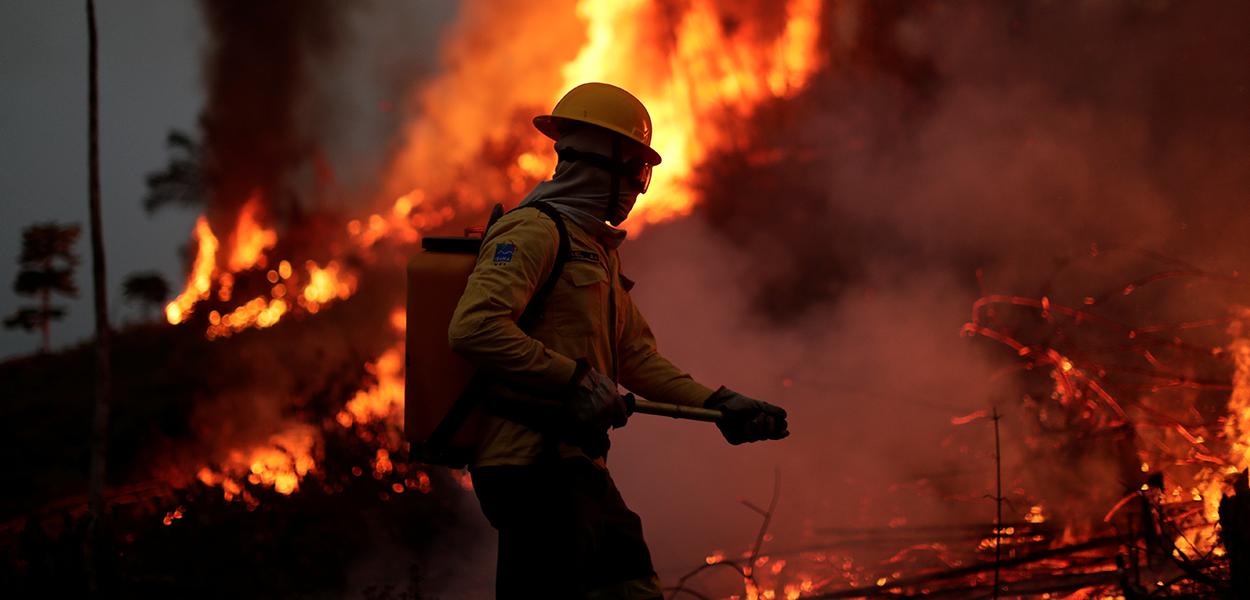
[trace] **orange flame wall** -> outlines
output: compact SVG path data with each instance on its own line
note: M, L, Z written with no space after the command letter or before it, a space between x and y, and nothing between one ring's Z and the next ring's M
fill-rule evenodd
M366 249L384 238L397 243L413 243L425 232L449 223L457 214L472 215L497 202L514 205L533 184L549 175L556 161L550 142L530 126L532 116L548 111L566 90L586 81L607 81L631 90L648 106L654 123L654 145L664 157L648 194L641 197L627 226L635 235L643 226L688 214L698 199L688 179L700 162L717 148L749 143L734 125L762 103L798 94L820 65L818 45L823 7L820 0L714 2L701 0L675 5L652 0L469 1L463 4L459 21L447 34L442 74L417 86L412 99L414 117L407 124L385 185L389 209L345 224L347 234ZM167 308L169 323L181 323L197 303L208 299L215 280L221 302L230 302L235 273L268 268L278 235L267 224L259 192L242 205L221 247L204 217L194 233L201 249L184 293ZM226 312L210 311L207 337L214 340L248 328L268 328L297 307L313 315L326 303L347 298L355 292L356 277L332 259L324 268L307 260L305 277L284 260L266 274L273 289ZM244 478L289 494L315 465L306 436L280 434L270 444L235 453L221 469L202 468L199 479L237 497ZM379 383L358 393L336 417L341 426L398 418L403 386L400 346L387 351L369 366ZM402 312L394 324L402 331Z
M414 96L416 118L405 127L407 143L395 158L386 187L392 199L418 191L428 196L453 198L460 210L480 210L498 201L515 203L532 183L549 175L555 160L548 141L528 127L528 119L551 108L565 91L585 81L606 81L629 89L647 105L654 121L654 145L666 160L656 171L650 192L641 197L627 226L634 234L644 225L687 214L698 199L688 182L692 170L715 148L740 143L733 123L749 116L760 103L797 94L821 65L818 46L823 8L820 0L789 0L785 3L693 1L675 6L650 0L551 1L536 9L533 2L466 2L445 48L445 73L421 85ZM499 174L474 172L474 163L484 147L507 146L514 164Z

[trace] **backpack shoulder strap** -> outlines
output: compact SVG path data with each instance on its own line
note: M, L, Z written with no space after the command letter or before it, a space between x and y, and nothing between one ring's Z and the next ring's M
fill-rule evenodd
M467 420L483 395L487 380L479 371L437 426L426 441L414 443L410 450L410 456L418 461L458 468L463 467L471 461L471 455L465 449L451 448L451 440ZM554 221L558 234L558 247L556 260L546 280L531 298L517 323L526 333L542 316L545 303L558 281L571 253L568 232L562 217L554 207L545 203L535 203L527 206L536 208ZM496 222L503 210L497 205L491 216L487 229Z
M546 301L554 289L571 254L569 237L566 225L563 218L555 207L545 202L537 202L527 206L538 210L550 218L555 224L558 234L558 247L556 259L548 276L541 287L536 290L518 321L518 326L524 331L528 332L532 327L543 315Z

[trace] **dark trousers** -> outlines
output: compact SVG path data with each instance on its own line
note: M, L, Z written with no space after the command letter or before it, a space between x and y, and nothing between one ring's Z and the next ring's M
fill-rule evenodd
M634 580L648 580L655 577L650 555L644 540L639 517L626 506L607 471L583 459L549 460L535 465L485 467L472 470L474 490L486 517L499 533L496 592L499 599L526 598L583 598L597 590Z

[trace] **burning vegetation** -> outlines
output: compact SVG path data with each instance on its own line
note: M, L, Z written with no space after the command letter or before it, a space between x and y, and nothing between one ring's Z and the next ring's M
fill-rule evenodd
M657 120L671 127L655 146L666 158L664 172L658 173L651 192L641 198L628 226L636 234L645 225L689 214L697 198L688 181L692 168L718 147L749 143L720 126L734 119L748 119L760 102L781 100L798 93L820 64L817 49L822 3L810 0L790 0L783 17L769 29L752 20L727 21L712 2L696 2L670 17L675 24L666 67L647 74L625 58L653 40L642 24L658 17L658 7L646 2L582 2L574 14L586 24L585 42L567 63L548 65L560 73L560 81L544 100L516 99L511 111L539 112L575 84L591 80L616 81L636 89ZM193 241L196 253L184 290L166 306L166 320L173 325L185 323L198 310L207 310L205 334L210 341L246 330L272 327L289 314L315 315L327 304L348 299L355 292L358 274L340 260L395 263L414 249L424 233L445 230L449 223L477 221L492 201L519 194L547 176L555 166L555 154L550 143L530 135L528 126L502 132L516 143L493 171L503 171L510 178L508 194L464 184L449 190L450 179L429 176L433 166L421 163L429 146L446 146L451 140L424 133L435 118L457 119L456 115L441 116L433 98L422 94L418 101L430 114L415 120L406 146L397 151L389 181L410 187L379 212L348 220L327 247L312 249L281 245L261 190L253 191L238 207L228 236L217 236L205 215L197 221ZM238 476L288 494L298 489L298 481L313 470L312 435L302 431L279 433L262 448L231 451L233 477L200 468L200 481L222 487L230 498L240 495ZM358 393L335 418L344 427L384 420L397 431L402 427L397 408L402 406L402 349L398 342L365 368L378 379L376 386ZM484 119L480 140L461 132L454 141L468 148L488 146L499 125ZM427 90L457 84L472 73L454 70L420 87ZM332 256L324 267L297 254L312 251L323 256L328 248ZM396 337L402 336L402 305L391 312ZM382 445L389 452L399 451L397 437ZM471 3L465 8L471 20L479 9ZM293 270L292 261L303 262L304 272ZM242 292L248 289L263 289L259 296ZM214 308L196 307L214 298ZM493 100L477 95L470 103Z
M1246 181L1250 72L1215 61L1250 47L1218 23L1245 23L1246 9L1163 1L1051 6L1011 3L581 0L465 1L442 39L435 73L401 83L376 112L394 130L362 178L336 172L334 133L324 117L335 95L312 82L332 70L361 12L333 2L202 3L211 32L202 157L207 202L192 231L187 279L158 324L136 328L118 341L120 384L110 521L118 589L173 591L192 571L164 556L208 536L226 569L282 555L276 580L256 593L356 588L344 573L295 576L343 560L319 544L283 538L304 530L355 551L385 544L405 548L422 573L390 569L378 576L410 587L369 591L379 598L442 587L450 598L484 592L459 580L471 552L446 560L430 547L453 535L474 536L469 477L407 462L403 441L403 262L424 237L480 225L494 202L510 206L553 169L555 152L527 123L577 83L606 80L633 91L650 109L663 164L625 227L645 244L675 230L716 240L719 259L753 274L731 294L751 321L766 324L775 355L760 357L760 372L820 372L811 359L787 361L792 347L895 357L870 340L854 346L799 341L827 306L918 338L938 330L973 347L971 359L929 355L934 371L989 374L967 390L979 403L943 411L940 444L910 447L906 454L950 454L960 473L911 472L879 487L848 474L838 494L860 498L857 509L787 517L783 497L794 491L804 507L830 507L814 480L860 463L782 469L768 507L743 503L763 524L737 549L712 541L704 558L688 556L692 570L660 563L673 596L778 599L881 596L1105 598L1204 597L1233 592L1247 546L1245 472L1250 466L1250 315L1240 268L1250 255L1218 238L1249 222L1227 207ZM14 579L29 583L54 574L53 546L70 539L82 507L62 473L32 477L31 489L59 491L64 499L7 501ZM3 365L17 392L16 414L40 414L33 397L73 397L76 382L51 380L84 365L86 351L73 351L56 363ZM971 307L971 316L911 331L863 307L897 297L901 313ZM816 376L784 375L777 386L798 413L837 393L809 388ZM796 429L794 454L853 453L855 449L799 440L830 436L822 424ZM921 364L860 369L860 376L920 381ZM928 522L907 512L916 496L954 507ZM966 390L925 390L938 401ZM1096 61L1108 73L1090 74L1081 61ZM1139 56L1121 49L1154 43ZM364 527L341 525L360 513Z

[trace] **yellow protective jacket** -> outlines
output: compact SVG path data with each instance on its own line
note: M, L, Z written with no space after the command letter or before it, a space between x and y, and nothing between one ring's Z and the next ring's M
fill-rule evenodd
M611 377L631 391L653 401L699 406L713 391L693 380L659 353L650 328L628 294L632 284L620 274L619 252L606 246L566 218L570 256L544 307L543 316L525 333L517 323L534 293L546 282L558 255L559 235L554 221L540 210L527 208L508 212L490 228L449 327L451 348L477 367L534 387L557 389L570 381L578 359L585 359L591 367ZM472 467L531 464L544 449L543 435L529 427L495 416L489 416ZM561 444L558 449L562 457L585 455L577 447Z

